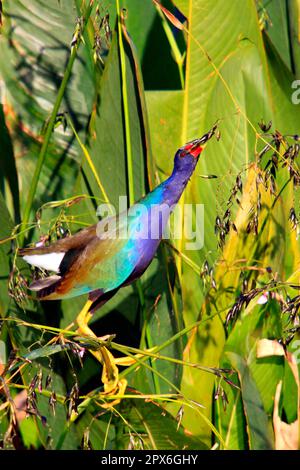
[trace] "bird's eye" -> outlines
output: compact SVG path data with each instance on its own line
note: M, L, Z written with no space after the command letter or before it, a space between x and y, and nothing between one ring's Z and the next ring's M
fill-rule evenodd
M186 150L182 150L179 155L181 159L182 158L186 156L188 152Z

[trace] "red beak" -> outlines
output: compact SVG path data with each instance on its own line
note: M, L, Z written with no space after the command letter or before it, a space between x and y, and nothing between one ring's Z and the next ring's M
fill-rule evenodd
M187 153L191 154L194 158L198 158L202 151L203 151L203 147L200 144L200 139L197 139L185 145L184 150L185 153L187 154Z
M212 128L212 129L205 134L200 138L192 141L186 144L183 148L183 155L187 154L187 153L191 154L194 158L198 158L204 148L201 144L205 144L208 140L210 140L215 133L218 125L217 122Z
M193 146L191 150L189 152L194 158L198 158L202 151L203 151L203 148L200 144L196 146Z

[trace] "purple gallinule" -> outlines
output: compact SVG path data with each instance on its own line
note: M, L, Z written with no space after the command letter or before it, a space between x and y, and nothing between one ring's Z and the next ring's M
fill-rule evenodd
M80 231L74 235L59 240L47 246L34 247L19 249L19 253L29 264L57 273L33 282L30 286L31 290L37 291L37 295L40 300L66 299L89 293L90 306L89 311L93 312L115 294L120 287L130 284L142 275L152 261L163 234L171 210L178 201L195 169L204 144L210 139L216 130L216 125L201 138L193 140L176 151L174 162L174 168L171 176L135 204L126 215L117 216L114 220L108 219ZM126 226L127 233L122 235L122 225ZM112 227L105 231L104 227ZM140 210L141 205L145 210Z
M19 254L29 263L34 266L43 268L54 273L45 278L33 282L30 286L31 290L37 291L37 295L40 300L65 299L87 294L89 300L76 319L81 332L90 335L94 335L87 325L93 312L106 302L122 287L131 283L140 277L151 263L162 237L168 217L173 207L178 201L195 169L204 145L215 133L218 125L214 125L212 129L203 136L188 143L178 149L175 155L173 172L170 177L130 208L127 214L127 218L122 215L105 220L80 231L74 235L61 239L47 246L19 249ZM153 206L162 209L162 217L157 217L158 211L153 211ZM126 236L120 236L121 230L126 221ZM100 229L106 225L111 227L106 231ZM137 204L144 209L135 211ZM153 220L152 213L157 214ZM100 361L103 362L103 354Z

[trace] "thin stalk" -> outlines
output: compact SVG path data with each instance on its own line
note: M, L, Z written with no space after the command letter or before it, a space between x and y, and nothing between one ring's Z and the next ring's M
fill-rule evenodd
M158 354L153 353L149 351L143 351L143 356L148 356L153 358L157 360L161 360L180 365L192 367L205 372L211 373L215 375L217 373L215 369L210 367L202 366L196 363L191 362L178 359L169 356L165 356ZM111 345L112 348L124 354L128 354L129 351L133 354L141 354L137 348L130 347L126 346L124 347L116 343L112 342Z
M232 303L223 308L212 315L206 318L198 320L187 326L180 331L175 334L170 338L163 343L154 347L151 352L152 353L158 352L163 349L166 348L183 336L190 332L192 330L209 321L220 313L224 312L231 308L235 304ZM15 323L21 326L26 326L42 331L46 331L50 332L54 334L61 334L66 337L70 336L70 337L86 339L86 337L82 337L75 331L44 325L27 322L21 319L15 318L6 318L2 321L10 321ZM101 346L102 345L108 347L108 342L102 340L93 338L93 341ZM144 351L137 349L136 352L143 354ZM281 284L285 287L286 283ZM116 343L110 342L111 345ZM119 347L122 346L117 343ZM125 371L121 373L122 376ZM277 287L281 285L279 284L278 283ZM149 359L146 356L145 359Z
M117 18L119 46L121 69L122 92L123 108L124 117L125 133L125 143L126 147L127 169L128 180L129 202L130 205L134 204L135 200L134 191L133 165L132 152L131 138L130 123L129 108L128 97L127 82L126 69L126 58L123 41L122 28L122 20L120 12L119 0L116 0Z
M225 447L225 444L220 433L210 421L200 412L199 407L199 403L198 405L191 401L183 397L181 393L179 394L174 394L170 393L168 394L162 394L158 396L155 396L151 394L147 394L135 395L131 394L117 395L105 397L106 400L125 399L157 400L158 401L173 403L191 408L201 416L220 440ZM93 400L99 400L99 396L80 396L79 398L84 400L78 405L78 413L71 416L70 420L70 424L76 421L79 417L86 409ZM13 383L9 384L10 388L23 389L28 389L28 386ZM51 392L35 389L36 393L50 398ZM65 402L65 397L57 394L57 400L60 404ZM116 411L115 409L112 410Z
M49 121L47 125L42 146L38 158L35 170L30 187L28 196L20 229L20 245L24 245L25 234L25 230L29 221L33 201L35 196L40 175L46 156L56 119L66 88L68 82L70 78L77 53L81 40L80 42L80 36L76 41L71 50L71 52L57 96ZM88 22L92 9L94 0L90 0L88 7L87 6L81 33L83 33Z

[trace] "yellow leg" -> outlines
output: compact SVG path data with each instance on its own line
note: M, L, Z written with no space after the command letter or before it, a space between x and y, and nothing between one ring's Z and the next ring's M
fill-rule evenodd
M89 312L89 310L92 304L92 302L88 300L77 317L76 320L78 327L78 333L83 335L95 337L95 335L92 331L88 326L89 321L91 320L92 316Z
M104 346L100 346L98 351L89 350L103 366L102 377L102 381L104 385L104 391L103 395L124 394L128 382L125 379L119 380L119 374L115 359L109 350ZM91 320L92 316L89 312L92 302L88 300L77 317L78 333L84 335L96 338L96 336L88 326L89 321ZM118 399L106 404L100 405L103 407L113 406L121 401Z
M83 308L79 314L76 319L78 326L78 332L87 336L91 336L94 338L96 337L92 330L87 326L90 321L93 315L89 311L90 306L92 305L92 301L87 301ZM136 362L135 358L140 358L144 356L141 354L136 354L135 357L126 357L114 358L114 363L123 366L128 366L132 365ZM99 351L90 351L102 364L103 362L102 357L103 356L99 357ZM107 338L103 337L102 340ZM106 351L108 350L103 347Z

